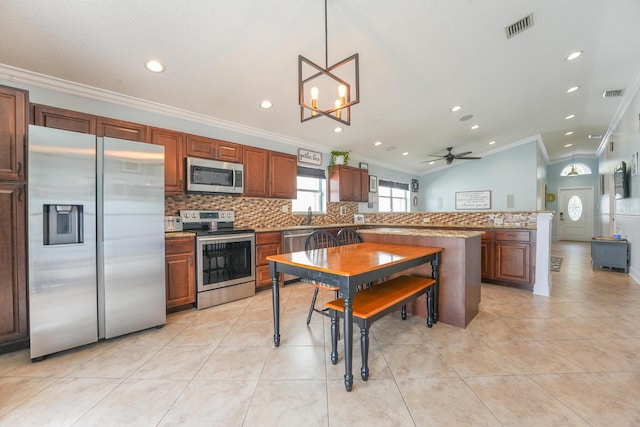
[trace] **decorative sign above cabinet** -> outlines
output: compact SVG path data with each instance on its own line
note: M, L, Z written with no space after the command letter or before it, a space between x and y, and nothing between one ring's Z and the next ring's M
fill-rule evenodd
M298 149L298 162L303 163L317 165L322 165L322 155L321 153L303 149Z

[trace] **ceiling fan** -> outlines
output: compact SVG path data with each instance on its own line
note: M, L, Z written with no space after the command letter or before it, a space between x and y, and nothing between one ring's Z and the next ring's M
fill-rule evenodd
M448 147L447 149L448 153L445 155L430 155L433 157L440 157L435 161L444 159L449 166L452 163L454 159L481 159L481 157L469 157L468 155L473 152L469 151L457 154L452 154L453 147ZM430 162L432 160L427 160L420 163Z

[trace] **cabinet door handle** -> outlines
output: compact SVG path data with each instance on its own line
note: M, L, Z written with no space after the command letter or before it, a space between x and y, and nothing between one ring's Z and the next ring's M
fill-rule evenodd
M18 166L17 175L20 176L21 176L22 168L22 162L18 162Z
M22 202L22 198L23 190L24 189L20 188L18 190L18 201L21 202Z

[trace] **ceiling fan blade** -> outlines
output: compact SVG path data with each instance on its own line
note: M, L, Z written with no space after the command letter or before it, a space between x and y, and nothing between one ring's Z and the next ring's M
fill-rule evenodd
M456 156L456 159L481 159L481 157L462 157Z
M457 158L461 158L465 156L467 156L467 155L472 153L471 151L467 151L467 152L460 153L458 154L454 154L454 157Z
M441 158L431 160L427 160L420 162L422 163L426 163L433 162L441 160L444 160L444 157L439 157Z

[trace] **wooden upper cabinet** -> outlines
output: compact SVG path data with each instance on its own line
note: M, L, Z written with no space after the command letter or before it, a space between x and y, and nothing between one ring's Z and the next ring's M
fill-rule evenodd
M244 176L244 196L253 197L268 197L268 162L269 158L267 150L259 148L245 146L243 152Z
M240 144L194 135L186 135L186 155L192 157L198 157L236 163L243 163L243 146Z
M108 137L147 143L149 140L149 130L148 126L140 124L114 119L101 117L97 117L97 137Z
M347 201L358 202L368 201L368 172L355 167L336 165L331 168L329 179L329 202Z
M269 152L269 168L270 172L269 189L269 196L274 198L293 199L297 198L297 156L293 155L275 152Z
M240 144L224 141L216 140L216 154L215 159L217 160L230 162L237 163L243 163L243 153L244 147Z
M32 104L32 113L31 122L36 125L46 127L59 129L83 133L96 135L96 116L84 113L48 106L36 104Z
M184 146L185 142L183 133L157 128L151 128L151 143L164 146L165 166L165 194L182 194L184 191Z
M200 136L192 135L186 135L186 155L192 157L198 157L202 158L215 159L215 140L213 139Z
M26 179L26 155L28 104L28 92L21 90L3 86L0 86L0 180L6 180L21 181Z

